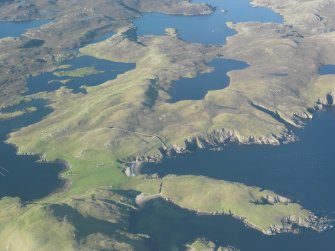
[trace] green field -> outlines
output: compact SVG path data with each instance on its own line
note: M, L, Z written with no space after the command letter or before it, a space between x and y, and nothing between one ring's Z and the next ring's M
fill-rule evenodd
M335 55L333 34L311 34L310 31L325 31L331 23L323 23L316 27L313 22L301 23L313 8L309 8L316 0L312 0L303 6L302 14L292 16L287 1L278 5L274 0L254 0L256 4L264 6L270 5L284 16L286 25L250 23L227 24L238 33L229 38L226 45L205 45L186 42L179 38L176 29L167 29L165 35L136 37L136 28L130 22L144 12L159 12L188 15L210 14L214 9L204 4L193 4L185 0L143 1L133 1L134 9L127 8L118 1L112 1L110 6L99 6L95 1L74 1L81 9L68 13L69 4L65 1L42 3L38 0L35 7L43 10L46 6L60 16L54 16L48 36L38 29L29 32L29 36L45 38L44 46L27 51L20 47L24 38L0 39L1 76L8 76L8 72L15 72L1 83L0 106L10 106L22 100L27 78L45 72L55 72L56 76L81 77L102 73L93 67L88 67L71 70L63 63L74 56L86 55L117 62L136 63L136 68L98 86L86 87L87 94L73 93L64 86L54 92L37 93L28 98L46 99L53 111L39 122L9 134L8 142L17 146L19 154L36 154L46 161L62 160L70 167L60 175L68 182L65 188L44 198L28 203L23 202L16 198L4 198L0 200L0 250L28 251L39 250L145 250L145 240L149 236L127 233L130 213L139 208L135 199L140 195L145 198L161 197L183 208L206 214L227 214L266 234L294 231L292 224L316 230L317 219L312 212L272 191L240 184L196 176L167 176L162 179L144 176L128 177L124 174L126 163L138 159L143 161L158 160L162 157L161 152L185 152L190 144L198 148L207 146L216 147L224 142L238 142L242 144L270 144L275 145L293 140L286 126L301 127L300 118L312 118L311 109L319 109L330 104L326 96L334 97L334 76L318 76L317 70L320 65L331 63ZM184 77L193 78L202 73L213 71L207 64L222 57L243 60L251 66L243 70L228 72L232 83L223 90L211 91L201 100L169 103L169 90L174 81ZM97 36L106 33L110 29L117 33L103 42L83 46ZM30 108L10 113L0 113L0 120L9 119L36 110ZM194 250L211 248L212 243L198 240L189 246ZM34 15L34 11L26 13L13 2L18 12L17 20L27 15ZM291 80L273 75L278 72L285 72ZM86 17L87 9L93 12L91 20ZM303 1L295 1L294 8ZM112 14L116 19L105 18ZM6 17L6 13L0 12L0 16Z

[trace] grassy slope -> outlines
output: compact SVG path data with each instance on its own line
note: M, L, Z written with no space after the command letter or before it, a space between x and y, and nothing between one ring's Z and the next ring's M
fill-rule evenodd
M212 242L205 239L199 238L193 242L187 245L187 251L239 251L233 247L225 247L219 246L221 247L216 246L215 243Z
M224 125L235 130L235 134L242 141L250 136L260 137L274 133L279 135L285 127L267 114L258 110L247 104L235 90L235 86L244 82L233 81L237 77L232 73L232 86L224 90L212 92L202 101L186 101L170 104L163 101L168 96L164 90L172 80L185 76L194 76L196 72L207 71L206 63L222 53L222 47L207 47L185 43L171 36L139 38L140 44L127 39L131 30L126 29L110 40L83 49L82 53L107 59L125 62L135 62L137 67L114 80L97 87L88 88L88 95L72 94L63 88L47 97L53 101L52 105L55 111L41 122L30 126L12 134L9 141L18 145L21 153L39 153L47 160L65 159L72 168L62 175L71 181L71 186L67 190L49 197L41 201L56 204L64 203L73 207L66 199L80 195L99 187L110 187L135 190L149 194L157 194L160 181L125 177L117 161L131 156L159 154L158 148L163 144L152 135L159 135L170 146L183 144L185 139L198 136ZM220 203L210 204L206 192L196 194L197 199L189 200L194 194L194 190L185 190L185 198L176 198L173 189L165 190L166 196L184 207L209 212L231 210L234 215L247 218L246 222L263 231L272 225L282 226L282 219L292 214L304 220L309 214L298 205L253 206L250 202L249 192L253 192L255 197L259 196L259 190L239 185L205 180L210 185L232 189L241 200L240 204L223 192L213 194L214 187L211 188L212 196L216 195ZM240 107L238 112L224 108L219 111L213 108L223 101L226 106ZM189 183L194 187L199 178L195 177L188 177L182 182ZM158 93L156 97L147 95L150 86ZM166 180L181 185L176 178ZM252 95L263 92L247 92ZM246 214L251 208L253 213ZM265 222L263 215L268 215ZM112 124L114 129L109 128Z
M22 207L19 201L15 199L2 199L0 205L0 216L1 222L0 229L1 233L0 237L1 249L6 250L73 250L75 243L72 237L74 230L72 226L65 221L61 222L54 218L51 213L40 205L33 205L26 208ZM59 240L63 240L60 243Z
M281 228L287 227L283 223L287 217L295 221L300 225L308 225L308 220L311 215L309 211L305 210L299 205L295 203L291 203L287 198L280 197L282 202L258 204L262 199L279 197L273 192L255 187L249 187L239 183L225 182L199 176L168 176L163 179L161 195L165 198L172 201L179 206L203 213L216 214L232 214L236 217L244 219L245 223L266 233L273 226L277 226Z
M188 245L187 246L189 250L190 251L202 251L200 250L207 251L214 251L216 250L215 245L214 243L206 241L207 240L200 239L196 239L194 242Z
M0 201L0 250L7 250L21 251L42 250L93 250L97 249L110 250L144 250L143 243L143 237L124 232L128 224L127 220L129 212L135 209L134 201L128 198L133 196L130 192L122 191L115 191L108 189L101 190L95 189L75 197L59 198L51 197L45 200L26 205L22 205L19 200L15 199L5 198Z
M233 132L244 143L250 136L266 140L272 134L280 135L285 126L270 115L251 106L249 100L261 105L270 111L278 111L284 120L292 122L292 113L304 114L306 108L313 105L316 99L323 98L335 88L332 84L322 85L326 78L316 81L315 70L313 76L308 75L300 81L299 76L291 79L297 85L287 86L288 80L271 77L268 73L274 69L283 69L282 65L288 65L284 58L299 58L299 62L289 62L294 66L300 62L311 62L312 67L316 68L320 62L330 62L324 55L321 59L314 56L319 54L312 49L323 47L322 55L327 54L332 55L331 45L315 37L309 41L311 46L296 44L290 37L283 38L270 32L278 27L264 25L260 28L251 24L235 26L240 34L229 40L225 51L220 47L208 47L186 44L172 36L140 38L140 42L146 45L127 40L128 34L119 34L115 39L84 48L81 53L122 62L136 62L137 68L101 86L88 88L88 95L74 95L63 89L45 96L51 100L55 112L39 123L28 127L11 135L10 142L20 146L20 153L40 153L46 160L65 159L70 165L72 169L63 175L71 181L71 187L67 190L39 201L37 205L29 205L23 209L17 202L2 200L0 204L5 206L1 217L0 240L8 240L10 236L27 235L18 250L23 247L28 249L47 245L54 246L53 239L47 239L53 231L60 232L58 236L70 250L74 245L82 245L82 248L119 243L125 245L138 237L125 238L116 231L109 235L89 234L78 240L73 237L72 233L81 229L87 232L96 230L91 222L82 219L79 225L67 221L65 217L59 219L54 215L65 209L65 215L77 215L76 211L85 216L99 219L102 215L106 218L106 213L115 212L116 216L125 211L119 200L108 194L95 190L98 187L110 187L136 190L148 194L157 194L160 181L125 177L116 161L130 156L159 154L157 149L163 145L156 138L143 135L161 135L168 145L183 145L185 139L199 136L206 137L206 133L223 127ZM304 220L309 213L296 204L284 205L280 204L256 206L250 203L250 196L258 198L261 193L258 188L252 188L241 185L205 179L200 177L169 177L164 181L163 194L168 198L187 208L208 212L232 210L233 215L248 217L249 223L262 230L273 224L281 224L281 219L289 215L294 215ZM243 71L230 73L232 82L230 87L225 90L210 92L203 101L185 101L170 105L164 101L168 96L166 90L170 85L171 81L186 76L194 76L197 72L208 71L205 63L223 54L248 61L252 67ZM93 194L102 196L96 200L100 203L107 199L112 200L113 210L100 206L98 211L92 209L89 205L96 205L92 198ZM186 184L194 188L198 187L198 182L205 184L209 188L196 194ZM90 210L83 210L83 206L73 202L73 197L85 196L84 205ZM225 193L226 189L233 189L235 195L241 199L239 204ZM263 50L269 46L268 51L277 50L281 52L273 59ZM39 223L54 226L48 231L41 232ZM250 42L262 32L267 40ZM64 205L56 213L50 209L50 205ZM178 198L175 190L176 186L185 188ZM222 203L211 204L213 195ZM153 89L158 96L148 96L148 91ZM108 127L112 124L123 130L112 130ZM297 52L291 57L287 57L291 51ZM222 188L219 194L216 190L217 186ZM8 206L12 207L11 215L7 209ZM241 47L251 49L240 51ZM247 88L251 82L254 88ZM264 222L263 214L268 216ZM311 53L302 53L310 49ZM67 231L59 231L62 227ZM5 241L1 245L7 245Z

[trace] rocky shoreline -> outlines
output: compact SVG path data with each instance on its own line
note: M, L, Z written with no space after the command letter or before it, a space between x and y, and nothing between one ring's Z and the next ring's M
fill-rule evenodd
M165 158L172 158L177 156L180 154L191 153L196 150L205 150L222 151L231 144L250 145L271 145L275 146L292 143L298 140L298 139L294 131L286 129L283 131L281 135L273 135L256 138L250 135L248 138L243 138L234 130L228 130L223 128L221 129L216 129L205 136L201 136L185 140L184 145L181 146L175 145L159 148L160 154L156 155L130 157L120 161L126 166L125 171L126 176L134 176L141 175L141 168L143 163L158 163ZM325 109L334 107L335 91L327 94L325 98L316 100L314 107L307 108L311 114L310 116L304 116L296 114L292 115L299 121L300 124L308 123L309 120L313 119L312 113L321 112ZM298 127L297 131L304 128Z
M255 139L250 137L247 141L240 141L234 132L222 130L215 130L206 137L200 137L185 141L185 146L181 147L174 146L167 149L160 149L161 154L159 155L145 157L141 156L136 157L129 161L123 163L127 165L125 172L127 176L139 176L143 175L141 169L144 163L153 162L157 163L164 158L171 158L180 154L189 153L198 149L209 149L218 151L222 151L231 144L260 144L277 145L291 143L297 140L297 138L293 132L284 131L286 133L278 137L272 134L271 138L267 138ZM244 217L235 216L232 212L226 213L204 213L200 211L182 207L179 204L168 198L163 196L161 193L153 195L145 195L142 193L136 197L136 204L141 207L149 201L161 198L184 209L192 211L200 215L229 215L236 219L241 220L247 226L258 230L267 235L273 235L283 233L292 233L297 234L300 232L300 228L308 228L318 232L321 232L333 227L329 218L315 215L311 212L309 218L305 220L291 216L287 217L282 220L282 225L274 225L266 230L263 230L254 225L249 223ZM334 103L333 101L334 93L329 93L325 99L317 101L314 107L309 109L310 113L321 112L325 109L333 107ZM279 202L286 204L293 203L290 199L280 196L275 197L268 197L264 198L267 203L271 204ZM144 178L160 178L154 174L152 175L145 175ZM313 116L304 118L299 116L300 121L313 119ZM163 184L163 179L162 181L161 188Z
M282 225L274 225L267 229L268 230L263 230L257 226L252 224L245 219L247 218L238 216L231 212L227 213L223 212L209 213L205 213L198 210L191 209L181 206L174 201L168 198L163 196L162 194L148 195L141 193L136 198L136 203L139 207L143 207L148 201L159 199L163 199L168 202L173 204L183 209L196 213L197 215L222 216L224 215L232 217L243 222L246 226L257 230L261 232L266 235L274 235L284 233L291 233L296 234L300 233L300 228L308 228L313 230L317 232L321 232L333 227L331 226L331 220L325 217L318 217L312 214L310 216L308 220L304 220L290 216L282 220Z

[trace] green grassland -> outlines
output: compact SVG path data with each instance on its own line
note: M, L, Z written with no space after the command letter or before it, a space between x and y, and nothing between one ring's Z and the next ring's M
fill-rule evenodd
M196 137L211 140L204 132L210 133L224 127L219 137L246 142L252 137L261 139L265 142L272 143L278 142L271 135L280 134L285 130L285 126L266 113L240 103L241 97L234 91L235 79L232 72L232 86L224 90L212 92L202 101L184 101L173 104L164 102L168 97L167 90L171 81L182 77L195 75L210 70L205 64L221 55L223 48L219 46L207 46L186 43L171 35L133 38L133 26L122 30L109 40L83 48L81 53L115 61L136 63L136 68L100 86L87 88L88 94L74 94L63 88L53 93L44 94L50 101L54 112L38 123L11 134L9 142L19 146L19 153L39 154L46 160L64 159L71 168L61 175L68 180L69 186L65 191L51 195L37 203L57 205L65 205L70 210L78 210L77 205L73 205L68 199L82 195L92 196L92 190L105 187L112 189L134 190L148 195L159 194L160 180L141 177L126 177L123 172L123 166L117 162L138 156L159 156L159 148L183 148L186 139ZM268 196L277 197L274 193L243 185L191 176L183 177L170 176L164 179L161 193L163 197L185 208L206 213L230 213L236 217L244 218L247 224L266 233L272 233L269 229L273 227L282 230L286 230L283 221L287 218L302 225L307 225L307 219L313 214L294 203L285 204L279 203L262 205L250 202ZM224 109L218 110L212 108L224 101L224 105L239 107L239 112ZM104 208L98 212L90 216L95 219L110 212L108 208ZM84 237L74 241L78 245L87 239L86 245L93 245L93 235L88 239ZM89 225L81 226L70 224L74 229L94 232ZM106 243L106 235L98 236ZM198 185L209 188L202 191ZM46 210L49 206L41 206L42 210ZM155 135L163 139L159 141ZM33 210L28 206L27 211ZM244 127L247 121L248 128Z
M334 79L329 76L317 77L318 65L329 63L335 58L332 37L325 39L317 34L302 39L292 27L273 24L229 24L239 33L229 39L226 46L207 46L187 43L179 39L174 30L167 30L167 35L136 37L135 28L126 22L119 25L117 34L105 41L81 48L81 54L114 61L136 63L136 68L98 86L86 87L88 94L74 94L64 87L52 93L42 93L33 97L47 99L54 111L41 121L11 134L7 142L17 145L20 154L37 154L47 161L59 159L66 161L70 168L61 174L67 181L67 188L30 204L21 203L18 199L5 198L0 201L0 249L7 250L123 250L143 250L145 236L127 233L129 213L138 208L134 200L138 194L159 195L186 209L212 214L229 214L242 219L247 224L267 234L290 230L291 225L284 222L288 219L302 226L310 227L309 220L313 217L313 213L271 191L240 184L193 176L167 176L163 180L143 177L128 177L124 175L125 165L120 163L138 158L160 157L160 149L184 151L189 141L193 141L199 147L203 147L204 143L212 145L229 140L247 144L254 143L278 144L287 136L286 124L300 126L294 116L311 117L308 108L313 108L318 100L323 104L327 104L326 96L335 90ZM231 84L225 90L211 91L203 100L168 103L169 96L168 91L173 81L185 77L194 77L198 74L213 70L206 64L222 56L243 60L251 64L248 69L230 72ZM94 73L92 69L80 69L73 71L61 71L72 76L84 76ZM184 0L181 13L190 14L191 10L185 11L190 4ZM165 6L165 12L174 13L176 6ZM287 73L290 79L276 76L272 73ZM63 45L70 46L70 37L64 37ZM7 48L6 41L1 41L0 48ZM3 118L21 114L4 114ZM141 8L149 9L149 5Z
M202 238L198 238L193 242L189 244L187 244L187 251L238 251L238 250L232 247L223 247L221 246L219 247L212 242Z
M94 193L84 194L77 198L73 197L63 201L57 201L57 205L50 202L40 202L27 205L23 205L16 199L5 198L0 201L0 218L1 222L0 229L0 246L2 250L74 250L99 250L103 249L114 250L144 250L142 239L145 238L138 235L133 235L124 231L127 226L128 212L135 209L128 198L130 195L122 195L121 191L114 192L106 189L107 190L95 191L100 195L98 196Z
M292 223L286 224L285 221L289 219L299 225L308 227L310 218L314 216L312 213L302 208L299 204L293 203L288 199L272 192L255 187L250 187L242 184L216 180L199 176L168 176L163 178L162 185L161 196L184 208L192 210L200 213L215 214L231 214L235 217L243 220L248 225L270 235L271 231L277 229L280 231L291 227Z
M206 4L196 3L191 3L187 0L164 0L160 1L152 0L95 1L87 0L77 0L70 2L66 0L60 0L56 2L27 0L23 2L7 1L0 4L0 19L4 21L19 21L42 20L49 20L48 24L27 31L24 35L17 38L6 38L0 39L0 74L2 77L0 80L1 91L0 96L0 107L4 106L8 106L22 101L24 92L26 88L26 79L32 75L40 74L60 65L77 54L79 48L91 42L96 38L130 24L134 18L139 18L143 12L161 12L180 15L204 15L212 13L214 9ZM40 41L43 43L27 48L26 44L30 44L34 41ZM90 9L90 14L86 11Z
M199 250L208 251L213 251L217 250L214 243L206 241L207 240L201 239L197 239L192 243L187 245L189 251L201 251Z

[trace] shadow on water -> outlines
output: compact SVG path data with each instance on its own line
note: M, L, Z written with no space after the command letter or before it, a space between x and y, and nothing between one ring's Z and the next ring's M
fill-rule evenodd
M109 235L115 234L117 227L119 227L117 223L112 223L104 220L100 220L93 217L88 216L84 216L75 209L65 204L61 205L55 205L49 206L53 213L56 217L61 220L66 218L66 220L72 224L76 230L76 237L79 242L81 239L86 237L97 232L102 234Z
M109 32L105 34L96 38L92 41L91 40L91 44L98 43L103 41L111 37L116 33L114 32Z
M229 71L236 70L240 70L248 67L248 64L241 61L234 60L228 59L217 59L208 65L214 68L213 72L209 73L205 73L201 74L195 78L183 78L178 80L173 83L172 87L169 92L171 96L170 103L175 103L182 100L200 100L204 98L208 92L208 91L224 89L224 88L229 86L230 80L227 74Z
M46 107L46 101L42 100L34 100L27 103L23 103L17 106L1 110L3 112L10 112L23 109L29 107L36 107L37 111L25 114L16 118L0 121L0 198L6 196L19 197L24 200L29 201L43 197L60 188L63 187L65 182L59 178L59 174L64 168L64 164L58 163L46 163L38 162L39 156L17 155L15 146L4 143L8 134L23 127L36 123L49 114L52 110Z
M231 245L243 251L295 251L299 250L310 251L330 251L335 245L335 230L329 230L321 234L309 230L303 229L301 234L297 235L293 234L281 234L273 236L267 236L258 231L245 226L242 222L229 216L218 216L200 215L178 207L161 199L158 199L147 203L143 208L132 215L130 223L130 230L134 233L140 233L147 234L152 237L145 242L149 250L156 251L185 250L185 244L193 241L197 238L203 237L216 243L223 246Z

